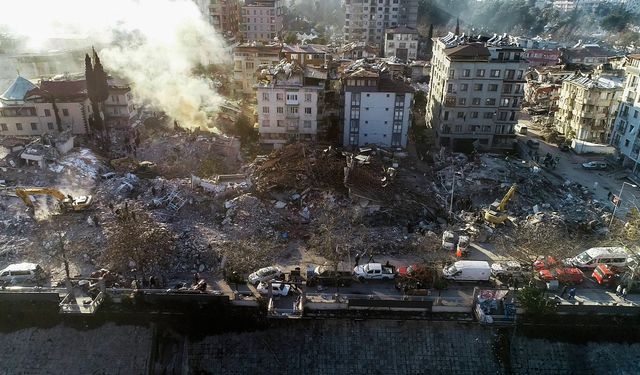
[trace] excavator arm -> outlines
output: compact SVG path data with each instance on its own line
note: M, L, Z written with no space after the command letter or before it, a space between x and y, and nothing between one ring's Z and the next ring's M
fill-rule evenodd
M502 199L499 204L498 209L500 211L504 211L506 207L507 203L508 203L515 193L517 189L517 185L515 184L514 183Z
M67 209L71 208L73 210L78 211L86 209L91 203L92 197L90 196L74 198L70 196L66 196L59 190L52 188L15 188L15 194L22 199L26 206L30 208L35 208L30 198L31 195L50 195L57 199L62 209Z

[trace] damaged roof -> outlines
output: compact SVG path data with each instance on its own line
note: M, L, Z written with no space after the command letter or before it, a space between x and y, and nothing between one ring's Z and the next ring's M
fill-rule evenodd
M0 95L0 99L7 101L22 101L25 97L28 92L36 87L35 85L26 79L18 75L11 85Z
M471 43L469 44L464 44L458 45L454 47L445 49L445 54L450 57L461 58L466 58L489 57L491 56L489 49L481 43Z
M43 80L40 83L39 87L36 87L28 92L25 98L40 97L49 96L51 95L57 98L71 98L86 97L87 95L86 80L47 81Z

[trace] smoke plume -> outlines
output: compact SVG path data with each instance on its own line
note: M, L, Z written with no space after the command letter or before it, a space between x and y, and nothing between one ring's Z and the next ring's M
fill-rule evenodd
M44 52L66 48L67 42L83 40L95 45L107 72L130 82L136 99L141 103L149 103L180 122L181 126L195 128L207 125L211 113L215 112L222 99L212 88L207 80L192 74L193 68L199 64L218 64L227 62L228 57L222 39L204 19L192 0L127 0L108 2L100 0L64 0L50 1L22 0L11 4L0 16L0 25L6 25L11 33L26 40L26 44L22 47L25 52Z

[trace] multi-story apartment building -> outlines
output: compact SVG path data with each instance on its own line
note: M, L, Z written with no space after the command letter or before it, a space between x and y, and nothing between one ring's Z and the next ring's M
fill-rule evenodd
M529 63L531 67L537 66L541 66L554 65L560 63L560 56L561 52L558 50L556 50L526 49L524 53L524 57Z
M563 63L568 64L579 64L597 66L595 65L606 64L609 58L614 55L596 44L591 44L583 45L579 44L572 48L562 49L560 58Z
M575 73L575 70L570 70L564 66L560 65L552 66L538 66L530 70L526 75L526 80L524 98L525 102L531 107L542 110L547 110L551 112L557 112L563 80Z
M260 143L279 148L292 139L298 140L315 141L318 133L319 122L322 118L324 93L327 77L327 71L323 69L309 66L303 67L295 62L284 62L266 69L267 73L262 75L256 85L258 119L260 139Z
M405 26L398 26L386 29L384 40L384 57L395 57L404 61L414 60L417 58L418 44L418 33L416 29Z
M619 98L622 92L622 80L617 77L610 77L586 75L579 72L563 80L557 111L554 120L555 129L569 138L587 142L604 143L608 141L611 130L612 122Z
M284 44L282 48L282 53L285 59L290 62L294 61L298 63L302 66L308 65L315 66L324 66L327 62L328 48L323 45L314 44L294 45L290 45Z
M249 97L255 97L256 72L259 66L269 66L276 64L280 61L280 54L283 47L279 44L274 44L264 45L256 43L247 44L235 46L233 53L234 69L234 79L236 92L243 94Z
M431 62L431 86L427 101L425 121L428 127L434 130L438 144L456 150L469 151L474 148L487 149L505 149L512 148L515 140L514 126L517 122L517 113L521 107L524 91L526 62L522 57L524 50L507 42L508 38L496 37L486 40L472 39L450 33L446 36L434 39L433 56Z
M13 83L0 97L0 135L29 136L38 136L46 133L53 134L58 133L57 120L52 98L54 99L63 130L71 129L72 134L79 135L91 133L88 120L91 115L91 106L87 95L86 81L82 79L73 80L68 77L60 80L41 80L37 86L22 77L17 77ZM111 127L124 127L130 124L130 120L137 114L128 86L110 80L109 97L105 103L105 120Z
M347 41L362 41L373 43L378 46L382 46L385 29L401 25L416 28L417 24L417 20L418 0L346 0L346 17L344 29L344 33Z
M273 41L278 36L283 27L284 0L246 0L241 12L241 22L240 31L243 41L249 42L252 41Z
M233 39L238 35L240 19L240 11L241 7L240 0L193 0L205 19L220 33L227 39Z
M358 62L355 67L347 70L342 78L344 103L343 146L362 146L371 144L387 147L406 147L409 128L411 124L413 99L414 91L412 87L400 79L395 79L387 71L381 71L380 67L367 66Z
M612 144L617 147L619 152L623 157L623 165L628 166L633 165L633 172L637 177L640 173L639 163L640 165L640 54L628 55L625 69L626 77L620 102L615 120L612 136Z

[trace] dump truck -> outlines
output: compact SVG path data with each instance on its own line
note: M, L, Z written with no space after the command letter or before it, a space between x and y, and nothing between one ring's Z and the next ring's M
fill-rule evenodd
M34 209L34 204L30 197L33 195L47 195L52 196L57 199L61 212L73 211L76 212L83 211L89 208L93 199L91 195L73 197L70 195L66 195L54 188L15 188L15 194L22 199L26 206L30 209Z

